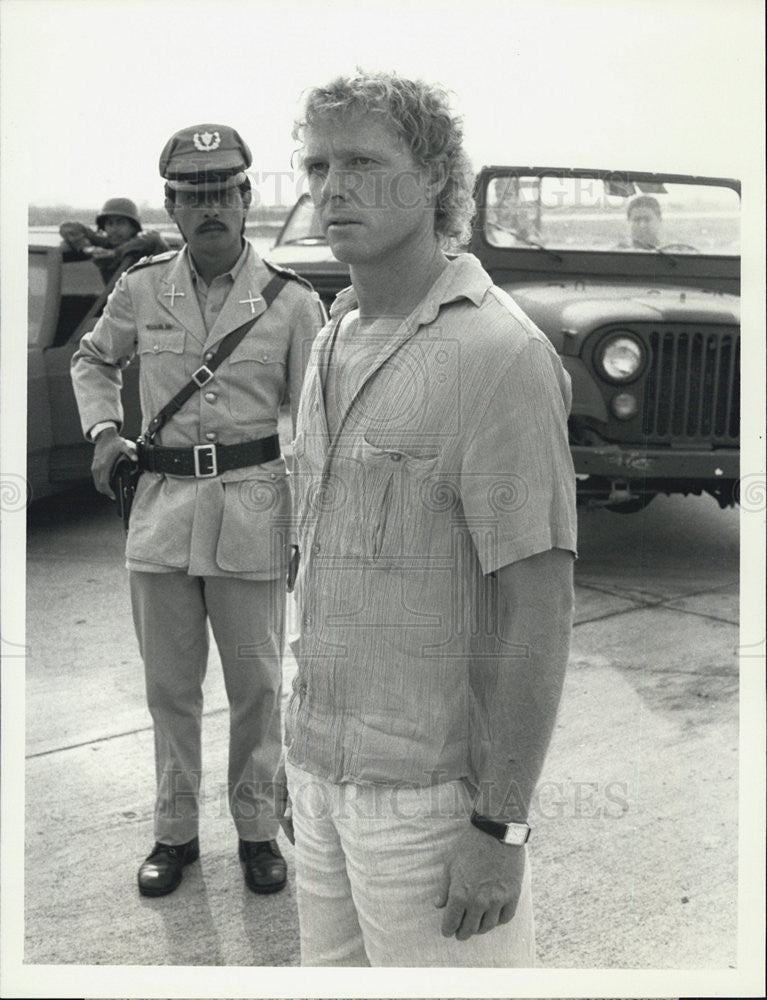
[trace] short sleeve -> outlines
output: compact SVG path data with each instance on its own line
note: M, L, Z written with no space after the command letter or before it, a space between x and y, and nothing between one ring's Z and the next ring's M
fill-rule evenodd
M551 548L564 548L576 553L577 523L575 504L575 475L568 442L567 419L571 401L570 380L553 348L538 339L531 339L514 354L475 426L468 429L461 465L460 488L464 513L484 574Z

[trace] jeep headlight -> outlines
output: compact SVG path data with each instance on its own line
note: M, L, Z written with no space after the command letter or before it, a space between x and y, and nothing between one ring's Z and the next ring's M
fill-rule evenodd
M621 383L630 381L637 377L643 366L645 354L643 346L634 336L621 333L611 337L602 345L599 356L599 361L602 372L606 378L614 382Z

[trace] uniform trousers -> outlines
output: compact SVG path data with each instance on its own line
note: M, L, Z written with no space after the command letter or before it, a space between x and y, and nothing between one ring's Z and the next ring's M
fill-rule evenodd
M208 620L220 654L229 706L229 743L227 799L240 838L251 841L273 839L279 827L274 817L272 780L281 755L281 662L284 621L285 580L255 581L229 577L194 577L181 572L158 573L130 571L130 586L134 623L145 670L147 701L154 724L156 777L155 840L179 845L198 835L203 691L209 649Z
M463 781L450 781L422 788L388 785L333 783L286 763L287 780L292 806L296 851L296 872L302 966L480 967L529 967L534 965L534 933L529 859L526 863L520 899L512 921L464 941L441 936L442 909L435 908L446 860L469 821L472 799Z

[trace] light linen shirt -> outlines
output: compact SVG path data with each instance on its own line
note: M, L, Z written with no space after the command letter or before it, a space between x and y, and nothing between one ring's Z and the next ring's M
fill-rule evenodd
M450 262L423 300L394 332L381 342L367 371L355 373L356 392L342 394L336 435L330 440L323 392L337 324L357 303L352 289L344 290L333 305L330 322L313 344L299 409L293 481L301 556L296 592L302 631L297 647L298 668L287 718L288 759L298 767L337 782L430 784L464 777L475 781L490 740L486 709L500 664L515 652L514 637L504 634L505 614L494 574L502 566L552 548L576 549L575 477L566 434L571 383L552 345L505 292L494 285L475 257L465 254Z

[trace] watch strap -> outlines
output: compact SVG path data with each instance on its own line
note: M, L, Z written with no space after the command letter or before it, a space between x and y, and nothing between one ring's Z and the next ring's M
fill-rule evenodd
M527 823L505 823L496 821L480 815L476 811L472 811L470 822L481 831L504 843L520 846L524 845L530 837L531 829Z

